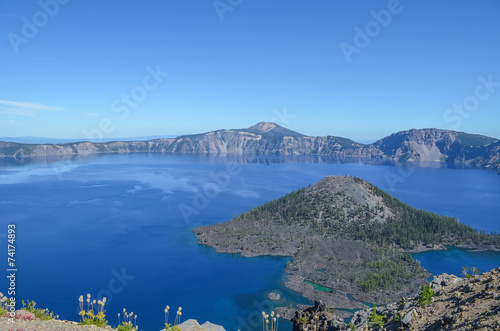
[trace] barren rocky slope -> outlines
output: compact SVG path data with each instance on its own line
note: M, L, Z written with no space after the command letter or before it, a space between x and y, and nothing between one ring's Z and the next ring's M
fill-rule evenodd
M419 130L413 129L411 130L398 132L375 142L372 146L377 149L381 150L385 156L391 159L400 160L432 162L441 161L470 164L488 167L500 165L500 153L499 151L500 143L497 139L484 136L464 133L455 131L435 129L423 129Z
M459 278L453 275L442 274L434 277L430 285L435 294L430 300L429 304L420 305L419 296L404 299L381 307L377 307L375 312L383 318L382 326L376 325L370 317L372 310L368 309L356 312L351 320L357 331L370 330L465 330L500 330L500 268L496 268L479 276L474 276L470 278ZM296 313L294 320L294 331L310 330L314 329L311 321L317 321L315 330L324 331L350 330L349 326L344 323L343 319L336 316L337 312L328 308L323 302L317 302L315 306Z

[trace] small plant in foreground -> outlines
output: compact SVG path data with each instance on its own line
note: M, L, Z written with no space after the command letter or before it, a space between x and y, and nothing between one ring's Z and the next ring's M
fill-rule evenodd
M430 304L431 300L431 298L435 296L435 294L434 292L429 285L424 284L423 286L422 284L422 290L419 296L419 303L421 306L425 306L426 304Z
M26 320L32 321L35 320L35 315L29 311L23 310L24 311L20 311L16 312L15 319Z
M309 322L309 314L310 313L306 312L299 317L298 322L302 327L303 330L305 327ZM263 316L265 319L265 314L263 311ZM264 327L264 323L263 326L263 330L265 330Z
M351 331L356 331L356 329L355 325L351 322L350 321L349 326Z
M104 307L106 300L105 296L102 300L95 301L97 300L91 300L91 295L87 293L86 305L86 309L84 309L84 298L82 294L79 298L79 304L80 310L79 314L83 320L78 324L83 325L95 325L100 327L104 327L107 325L108 321L105 320L105 312ZM97 307L97 314L95 314L94 305L98 306Z
M58 318L58 316L54 316L54 312L49 312L49 310L47 309L36 308L36 302L34 301L27 300L26 302L22 299L22 304L23 308L34 314L36 319L37 318L43 320L50 320L56 318Z
M0 291L0 316L4 315L8 311L7 304L8 298L5 296Z
M168 323L169 317L169 311L170 307L167 305L164 311L165 313L165 330L168 331L180 331L180 328L176 325L180 324L181 317L182 313L182 307L180 307L178 308L174 322L174 325L172 325Z
M271 315L266 314L263 310L262 314L263 318L263 331L277 331L278 329L278 323L280 315L278 314L275 315L274 311L269 314ZM271 317L271 320L269 320L269 317ZM271 322L271 325L268 324Z
M384 323L384 317L382 316L377 314L376 310L376 306L374 306L370 315L370 317L369 317L371 322L379 326L382 326Z
M137 320L137 315L134 315L132 311L130 314L127 313L125 307L123 310L123 321L121 325L120 324L121 320L120 319L120 313L118 313L118 325L117 329L120 331L133 331L138 330L138 328L136 318Z

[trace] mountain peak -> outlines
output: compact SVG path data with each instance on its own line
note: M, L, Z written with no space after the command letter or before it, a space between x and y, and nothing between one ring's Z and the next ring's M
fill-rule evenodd
M300 137L304 137L304 135L300 133L290 130L277 124L273 122L260 122L246 129L250 132L256 133L261 135L282 136Z
M280 126L273 122L264 122L262 121L248 128L250 130L252 130L262 132L268 132L272 130L277 127L279 127Z

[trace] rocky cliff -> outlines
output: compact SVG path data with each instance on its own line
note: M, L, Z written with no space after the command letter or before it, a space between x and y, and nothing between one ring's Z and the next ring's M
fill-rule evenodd
M352 318L352 325L357 331L376 330L468 330L500 330L500 267L483 274L474 276L470 278L459 278L453 275L442 274L434 277L430 285L434 294L427 303L423 303L419 295L402 299L398 302L375 308L375 312L379 316L377 325L372 308L356 312ZM301 311L297 311L293 320L294 324L293 331L311 330L326 331L346 331L351 329L337 313L334 309L330 308L323 302L316 302L314 306Z
M494 166L499 164L500 153L499 152L500 140L480 135L476 135L447 130L433 129L423 129L419 130L413 129L411 130L398 132L382 139L369 146L381 151L386 159L431 162L442 161L456 163L474 164L480 166Z
M356 158L404 161L421 161L461 163L484 167L498 167L500 163L500 140L493 138L453 131L436 129L414 129L393 134L369 145L360 144L346 138L332 136L310 137L269 122L261 122L249 128L229 130L220 130L199 134L182 136L170 139L155 139L146 141L97 143L79 142L64 144L23 144L7 142L0 142L0 157L26 157L84 155L112 153L153 152L186 153L280 155L326 155L338 158Z

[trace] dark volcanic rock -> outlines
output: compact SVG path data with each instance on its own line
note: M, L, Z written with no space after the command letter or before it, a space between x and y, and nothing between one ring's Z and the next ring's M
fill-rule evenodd
M283 318L291 321L294 317L296 313L298 310L297 308L289 307L279 307L273 310Z
M382 327L375 326L370 319L371 309L362 310L355 313L352 320L356 330L381 330L394 331L403 329L422 330L500 330L500 296L496 290L500 281L500 268L496 268L479 276L463 279L445 274L436 276L430 284L439 284L440 289L429 305L420 306L418 296L405 299L399 302L376 308L377 314L383 316L385 321ZM300 310L295 316L301 316ZM295 331L304 330L302 327ZM488 289L496 289L489 292Z
M268 294L268 297L270 300L277 301L281 300L281 295L278 293L272 292Z
M337 316L333 313L333 309L328 308L324 302L320 301L315 301L314 306L301 311L297 311L292 321L293 323L293 331L309 330L328 331L340 331L349 330L349 326L344 323L343 319Z

